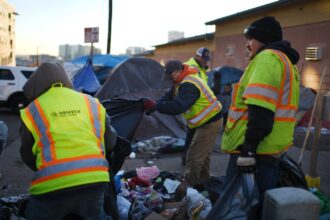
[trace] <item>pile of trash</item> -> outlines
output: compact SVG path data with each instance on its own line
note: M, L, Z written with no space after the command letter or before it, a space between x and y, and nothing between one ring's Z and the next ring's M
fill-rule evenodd
M152 155L156 154L160 154L182 152L184 151L185 139L183 138L179 138L168 136L158 136L150 139L138 141L136 143L132 144L132 151L135 152Z
M119 171L115 177L115 184L117 193L117 202L120 220L124 220L128 219L137 220L148 219L146 220L159 219L166 219L179 220L187 219L198 216L203 219L207 216L212 207L211 201L209 200L207 191L200 192L195 189L183 187L183 175L176 173L171 173L167 171L160 171L157 166L153 166L149 167L144 167L136 168L136 170L125 172Z

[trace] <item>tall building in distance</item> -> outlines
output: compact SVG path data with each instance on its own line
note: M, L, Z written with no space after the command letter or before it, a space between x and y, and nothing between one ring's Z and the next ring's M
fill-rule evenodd
M128 47L126 50L126 55L131 56L136 54L140 54L146 51L146 49L142 47Z
M16 66L15 55L16 55L15 50L15 18L17 13L15 11L14 7L9 4L6 0L0 0L0 65Z
M91 46L76 45L72 45L66 44L64 45L60 45L59 48L59 56L65 61L71 60L78 57L86 55L89 55L91 52ZM99 54L101 53L101 49L97 48L96 49L93 45L93 54Z
M169 42L180 39L184 38L184 32L176 31L169 31L168 34L168 42Z

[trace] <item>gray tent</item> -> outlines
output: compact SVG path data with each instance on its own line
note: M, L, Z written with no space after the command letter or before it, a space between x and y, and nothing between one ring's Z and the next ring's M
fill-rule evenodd
M112 70L106 81L100 89L95 95L101 102L113 98L120 98L128 100L138 100L147 97L151 99L156 100L160 97L172 86L171 82L162 80L162 77L164 69L159 63L151 59L134 57L125 61ZM186 125L180 116L175 117L155 112L149 116L144 115L135 132L134 140L139 140L146 139L157 136L166 135L176 137L185 137L186 131Z

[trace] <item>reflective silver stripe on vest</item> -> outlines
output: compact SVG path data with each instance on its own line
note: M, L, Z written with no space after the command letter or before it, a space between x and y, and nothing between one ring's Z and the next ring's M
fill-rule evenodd
M236 121L244 115L246 115L247 117L248 113L246 110L245 112L239 111L230 110L228 116L230 118Z
M63 172L70 171L79 170L79 169L95 167L101 167L108 168L108 163L105 159L99 158L90 158L92 159L87 159L79 160L68 162L48 166L36 172L35 177L34 175L34 180L37 179L49 176L56 174L59 174Z
M210 102L213 102L214 99L211 94L205 87L203 83L198 79L193 77L187 76L184 80L183 82L187 80L190 80L196 83L202 91L203 93Z
M289 96L291 88L292 84L291 86L290 80L293 76L291 74L290 67L290 63L288 62L288 58L287 58L280 52L272 50L272 52L280 56L285 63L284 62L285 74L285 79L284 87L282 93L282 97L281 104L284 105L289 105Z
M47 128L42 119L41 114L38 110L34 101L28 107L30 112L33 117L34 121L38 128L41 134L46 134L47 130ZM56 158L52 158L50 148L51 143L50 142L47 135L41 135L40 140L43 146L42 148L42 152L41 152L45 161L47 162L51 161Z
M98 117L99 117L98 106L96 102L94 101L92 97L88 96L87 97L91 108L93 119L93 123L96 133L97 138L100 138L101 136L101 126L99 122L100 121Z
M88 100L90 104L91 109L93 118L93 122L96 133L96 137L100 140L101 144L102 144L101 140L101 126L100 117L99 119L100 114L98 110L98 103L91 97L87 95L88 99ZM101 149L102 151L103 156L104 154L104 146L102 145Z
M190 119L187 121L191 124L195 124L197 123L205 117L211 112L216 109L220 107L219 106L217 102L218 101L214 102L209 106L202 111L198 116L192 119Z
M290 118L294 119L296 114L296 110L288 109L277 109L275 115L275 119L278 118Z
M296 111L292 109L277 109L275 115L275 121L277 117L278 118L290 118L294 119L295 117ZM246 110L246 112L231 110L229 113L228 117L236 121L237 120L241 118L243 115L248 116L248 112Z
M274 100L275 101L279 100L278 99L278 93L276 91L262 87L248 87L244 92L243 96L254 94L256 94L261 95Z

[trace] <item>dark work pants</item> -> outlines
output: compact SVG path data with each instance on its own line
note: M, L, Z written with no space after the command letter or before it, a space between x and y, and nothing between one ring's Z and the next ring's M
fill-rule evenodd
M72 190L64 192L60 192L48 195L36 196L31 196L29 200L25 214L27 220L63 220L66 216L71 215L80 216L76 219L93 220L102 220L107 219L103 209L104 195L104 185L98 185L92 187L80 188L76 190Z

